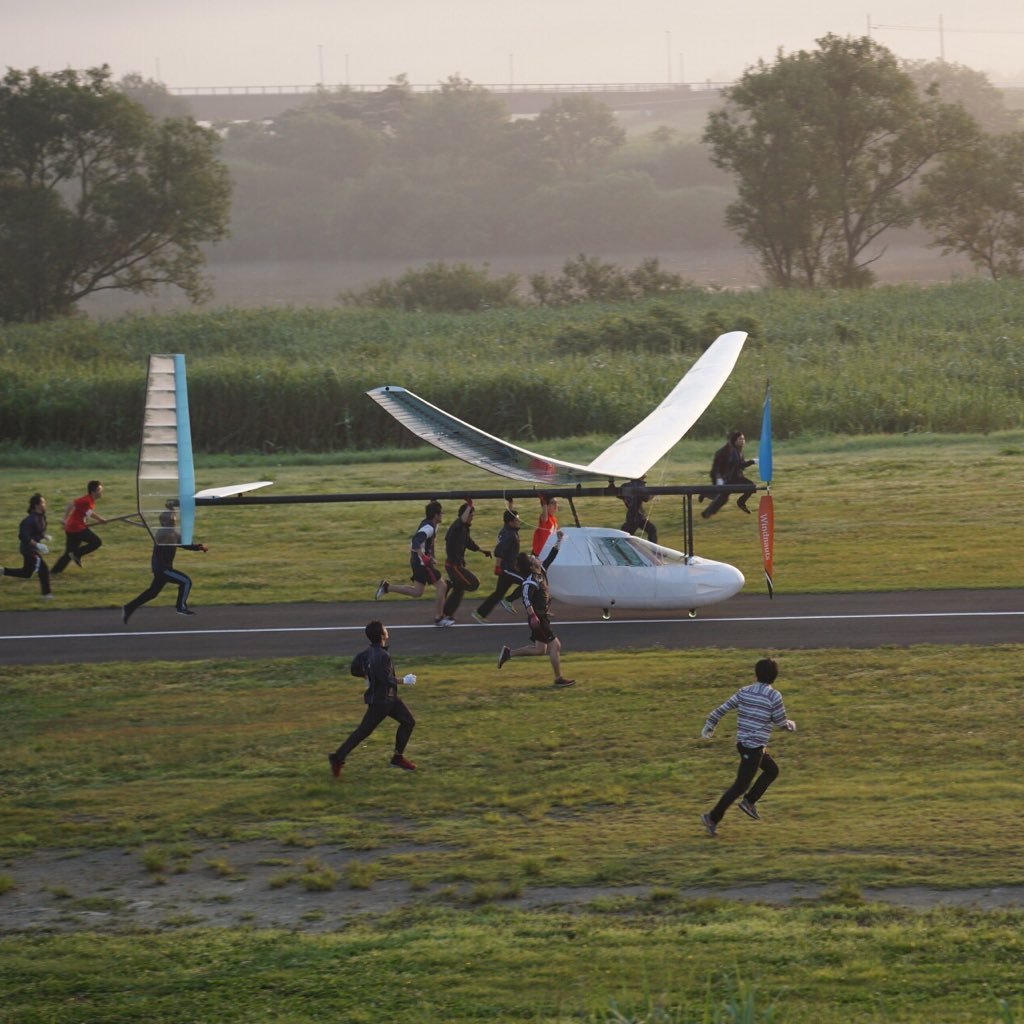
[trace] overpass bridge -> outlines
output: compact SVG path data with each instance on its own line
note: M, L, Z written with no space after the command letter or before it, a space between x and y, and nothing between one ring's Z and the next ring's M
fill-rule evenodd
M583 94L592 96L617 111L642 110L700 109L714 104L727 83L710 81L701 83L529 84L479 85L502 100L512 116L528 116L536 114L560 98ZM257 120L276 117L288 110L298 107L322 94L383 92L389 86L374 84L325 86L307 85L187 87L168 88L169 93L187 102L194 119L206 122ZM420 93L440 92L440 84L410 85L411 92Z

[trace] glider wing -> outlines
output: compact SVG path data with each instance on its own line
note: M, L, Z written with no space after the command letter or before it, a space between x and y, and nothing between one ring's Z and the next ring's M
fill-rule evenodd
M606 477L585 467L557 460L526 450L487 433L442 410L402 387L386 386L370 390L367 394L396 419L422 440L470 464L508 478L526 481L544 486L573 486L583 481L592 482L595 478L605 481Z
M703 354L656 409L635 427L616 441L585 468L595 474L622 479L639 479L683 437L713 400L731 374L747 336L745 332L737 331L721 335Z

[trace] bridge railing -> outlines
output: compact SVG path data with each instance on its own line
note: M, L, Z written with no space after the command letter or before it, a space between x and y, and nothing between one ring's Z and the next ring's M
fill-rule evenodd
M471 83L479 88L496 93L570 93L691 92L716 91L729 86L730 82L708 82L675 83L509 83L497 84ZM313 94L320 92L353 92L362 93L381 92L398 84L393 82L386 84L349 84L345 83L292 85L198 86L168 87L168 92L177 96L286 95ZM439 92L445 83L416 84L411 83L401 86L415 93Z

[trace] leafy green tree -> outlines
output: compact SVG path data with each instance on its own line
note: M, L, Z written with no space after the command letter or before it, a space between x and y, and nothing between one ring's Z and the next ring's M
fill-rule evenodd
M1024 131L1010 134L985 136L972 147L949 155L924 176L921 200L921 220L934 234L934 244L942 247L944 254L965 254L976 267L984 270L993 278L1024 276Z
M783 286L827 284L844 287L865 286L874 279L870 266L882 253L878 240L889 228L908 227L915 219L910 187L925 166L941 154L970 146L978 136L977 124L960 105L945 103L932 90L922 97L890 51L868 38L840 38L831 34L818 40L818 50L778 56L771 66L761 62L725 93L726 106L710 114L704 135L717 165L736 175L739 196L728 212L729 224L757 254L770 281Z
M139 72L130 72L122 77L117 84L120 91L130 99L144 107L151 115L159 119L171 117L190 117L189 103L181 97L172 95L164 84L152 79L144 79Z
M1008 110L1004 92L993 85L984 73L959 64L942 61L914 61L904 63L903 68L913 81L920 94L925 97L933 96L946 103L957 103L967 111L984 131L991 133L1005 133L1021 127L1021 112Z
M506 109L501 100L483 88L459 76L450 76L436 92L416 96L395 134L395 152L397 159L405 163L414 162L421 171L436 177L466 181L479 175L481 168L498 161L511 142L510 123Z
M148 293L160 285L178 286L196 301L204 295L202 243L219 241L226 234L230 199L227 169L215 158L219 141L215 133L186 118L156 119L111 83L109 67L78 72L71 69L51 74L10 69L0 83L0 319L36 321L71 313L83 297L106 288Z
M545 154L556 163L567 177L576 178L590 174L606 162L608 155L624 144L626 137L624 129L616 123L613 111L604 103L591 96L583 94L562 97L541 111L533 123L533 127Z

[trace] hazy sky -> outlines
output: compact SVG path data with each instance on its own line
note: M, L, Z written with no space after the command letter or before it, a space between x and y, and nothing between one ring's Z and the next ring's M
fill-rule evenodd
M994 82L1024 84L1024 2L1015 0L907 0L792 0L686 3L679 0L289 0L179 0L170 4L147 0L1 0L0 67L55 69L110 64L116 77L133 70L174 87L335 84L383 84L402 72L415 84L433 83L457 73L480 84L719 81L731 80L760 58L771 60L780 46L789 51L810 47L823 34L864 35L871 23L873 36L902 57L949 60L988 73Z

